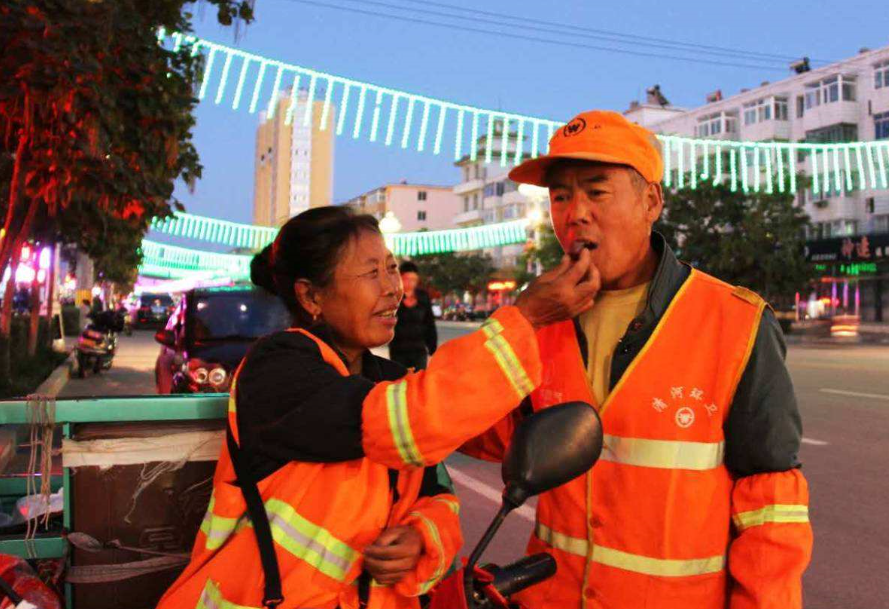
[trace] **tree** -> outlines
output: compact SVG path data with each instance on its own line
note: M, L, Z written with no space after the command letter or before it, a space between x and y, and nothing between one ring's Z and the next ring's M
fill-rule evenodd
M520 286L532 281L536 276L534 268L539 261L544 272L558 265L564 253L562 248L556 237L552 224L548 221L537 228L539 234L537 239L538 243L530 245L523 254L519 257L517 266L513 275Z
M730 283L746 287L759 293L768 301L783 304L790 302L794 293L804 288L813 277L814 270L804 257L805 236L804 231L810 220L791 193L743 192L740 188L733 193L728 184L716 184L699 182L696 189L685 188L665 193L665 211L656 229L661 231L679 256L696 267ZM796 182L804 188L808 178L800 174Z
M156 28L189 32L191 14L183 11L185 0L158 0L146 3L135 0L11 0L0 5L0 148L0 180L3 197L0 208L3 236L0 240L0 275L7 269L31 235L40 216L59 234L76 241L88 227L83 217L65 212L78 205L91 211L87 220L99 215L130 222L129 230L143 235L153 217L164 217L182 206L172 198L174 181L179 177L191 184L200 176L201 168L192 141L194 91L203 59L185 48L173 53L157 43ZM224 24L252 20L252 0L210 0L218 9L218 20ZM12 311L5 301L0 326L0 383L8 379L8 318Z
M413 260L418 264L421 277L437 290L445 294L468 291L474 295L483 290L495 269L490 257L486 255L474 254L457 254L450 252L448 253L419 257Z

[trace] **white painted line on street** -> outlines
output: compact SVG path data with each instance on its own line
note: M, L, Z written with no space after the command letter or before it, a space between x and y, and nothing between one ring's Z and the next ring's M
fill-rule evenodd
M448 471L452 479L457 482L498 505L501 503L501 492L491 487L479 480L454 468L453 466L449 466ZM529 521L533 522L535 519L534 511L530 506L524 505L517 509L515 513Z
M819 446L824 446L829 444L828 442L809 438L803 437L801 441L804 444Z
M821 388L820 391L824 393L854 397L858 397L883 400L889 400L889 395L881 394L865 393L841 390L825 388Z

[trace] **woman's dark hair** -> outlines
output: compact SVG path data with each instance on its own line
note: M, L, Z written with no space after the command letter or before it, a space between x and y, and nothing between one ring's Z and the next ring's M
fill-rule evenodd
M294 289L295 281L304 279L319 287L325 287L331 281L342 251L350 241L364 231L380 234L378 223L373 216L355 213L351 208L341 206L328 206L308 210L292 218L281 227L274 241L251 260L251 279L254 284L278 296L290 310L296 324L300 326L311 325L311 317L298 302Z
M408 273L412 273L419 274L419 268L414 262L410 261L403 261L399 266L399 270L401 274Z

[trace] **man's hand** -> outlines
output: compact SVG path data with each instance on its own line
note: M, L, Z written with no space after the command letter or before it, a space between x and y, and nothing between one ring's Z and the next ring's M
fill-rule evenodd
M518 297L515 304L536 330L550 324L574 318L593 306L594 299L601 287L601 279L597 268L592 264L589 250L583 248L574 262L568 254L563 257L558 267L541 275Z
M412 526L398 526L386 530L370 545L365 548L365 568L378 583L385 585L392 585L397 583L416 567L418 561L424 549L423 537Z

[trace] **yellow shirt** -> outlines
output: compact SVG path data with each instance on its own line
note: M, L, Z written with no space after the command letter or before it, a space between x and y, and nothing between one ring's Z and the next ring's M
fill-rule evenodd
M618 343L626 332L629 325L645 308L650 282L624 290L600 291L593 308L581 315L579 320L587 341L587 373L593 396L598 405L602 405L607 398L610 391L610 371L614 351Z

